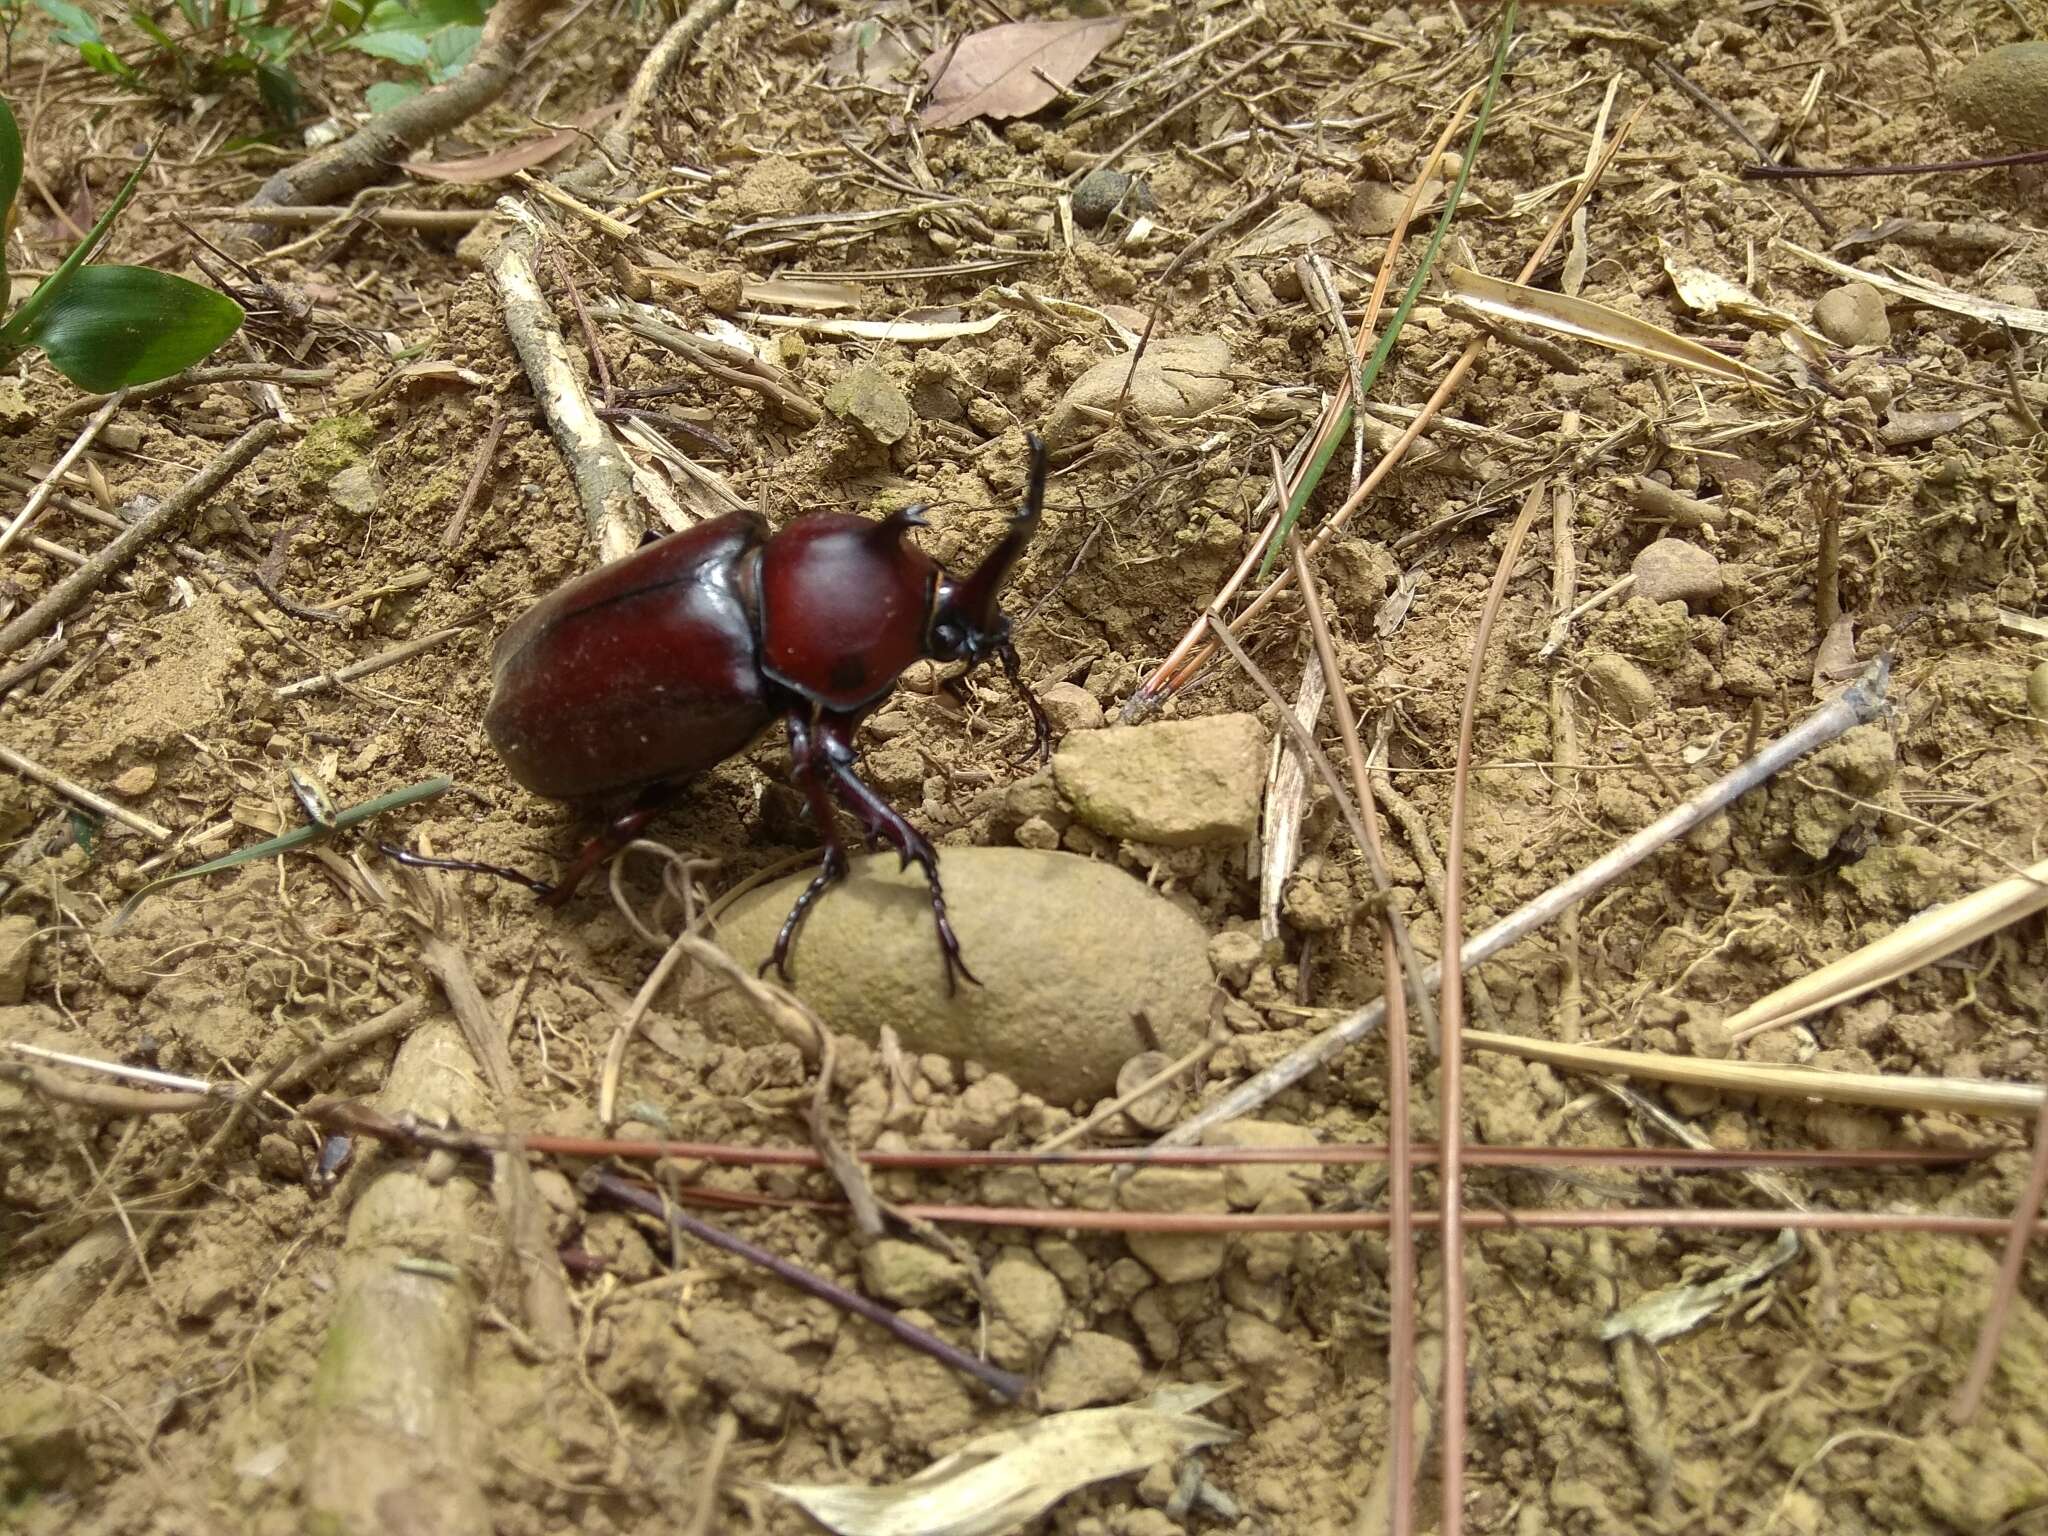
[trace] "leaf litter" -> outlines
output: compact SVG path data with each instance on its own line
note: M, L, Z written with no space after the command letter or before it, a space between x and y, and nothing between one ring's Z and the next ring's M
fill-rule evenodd
M1119 17L1087 17L1061 21L1005 23L969 34L956 45L934 50L923 63L932 93L918 120L929 131L957 127L977 117L1006 120L1031 114L1050 104L1092 64L1098 55L1124 33L1125 21Z

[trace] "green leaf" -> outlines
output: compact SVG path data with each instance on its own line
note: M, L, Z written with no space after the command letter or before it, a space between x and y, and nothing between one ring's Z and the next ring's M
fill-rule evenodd
M0 316L4 314L9 299L8 272L6 258L6 235L10 225L9 216L21 182L23 166L23 150L17 123L5 98L0 96Z
M428 61L430 51L427 39L417 33L392 30L364 31L349 40L346 46L354 51L415 67L424 67Z
M277 63L265 62L257 65L257 84L266 110L276 123L287 127L297 121L302 112L302 95L295 77L290 70Z
M232 299L175 275L133 266L99 265L79 268L62 293L41 312L20 340L41 347L54 367L75 384L90 391L106 392L171 376L210 354L240 326L244 312Z
M111 229L134 196L141 178L154 156L153 144L143 155L106 210L58 266L0 326L0 360L10 360L33 342L29 339L43 312L55 305Z
M373 114L386 112L419 94L422 88L416 84L408 82L385 81L373 83L365 91L365 103Z
M99 43L103 37L95 19L81 7L66 0L37 0L38 6L60 24L56 35L58 41L76 47L88 43Z
M97 72L119 80L130 81L135 78L135 73L111 48L100 42L85 42L77 45L81 60Z
M430 77L436 84L451 77L467 64L474 52L481 35L481 28L467 25L454 25L437 32L430 41L429 56Z

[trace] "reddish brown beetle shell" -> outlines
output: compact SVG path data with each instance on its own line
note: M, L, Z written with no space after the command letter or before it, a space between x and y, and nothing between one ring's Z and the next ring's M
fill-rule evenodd
M759 608L762 669L769 678L825 709L842 712L862 711L888 693L904 670L925 656L940 567L905 537L916 522L906 515L879 522L843 514L815 514L792 523L764 545L759 556Z
M755 636L754 552L764 544L765 530L753 513L736 512L665 538L561 587L519 618L501 637L493 653L494 689L483 724L515 780L535 793L563 800L608 795L704 770L745 748L780 711L760 671Z

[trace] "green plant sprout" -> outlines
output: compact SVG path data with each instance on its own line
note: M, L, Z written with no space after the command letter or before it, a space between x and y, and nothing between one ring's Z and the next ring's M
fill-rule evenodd
M133 197L150 156L146 154L103 215L60 264L0 324L0 369L32 349L40 349L59 373L86 391L109 392L169 377L209 355L240 327L244 316L240 305L218 292L169 273L127 265L88 264L88 259ZM11 107L0 97L0 235L9 229L23 170L22 141ZM4 314L10 290L4 239L0 239L0 314Z
M125 18L143 37L119 43L87 7L74 0L33 0L55 22L54 40L76 50L82 64L134 91L156 90L146 73L153 65L168 63L176 76L172 84L180 97L215 93L243 79L253 80L274 127L289 128L302 118L304 94L290 64L301 53L346 49L402 65L418 77L370 84L364 98L371 112L381 112L458 72L473 55L490 0L329 0L317 20L297 25L278 25L281 0L174 0L187 32L178 37L141 9L131 11ZM0 0L0 14L19 14L21 0Z

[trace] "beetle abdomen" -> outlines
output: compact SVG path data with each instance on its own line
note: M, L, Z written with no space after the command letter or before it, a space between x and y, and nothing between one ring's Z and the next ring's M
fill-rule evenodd
M515 780L533 792L564 800L600 796L686 775L711 766L746 747L774 718L756 651L749 553L761 542L761 527L751 514L735 513L665 539L565 586L525 613L502 635L494 653L494 689L484 724Z

